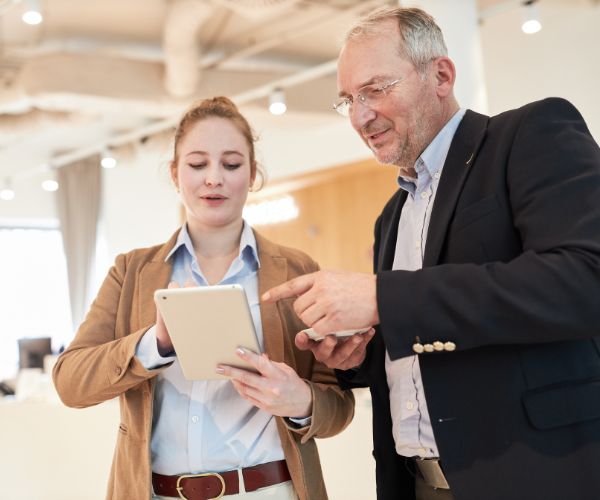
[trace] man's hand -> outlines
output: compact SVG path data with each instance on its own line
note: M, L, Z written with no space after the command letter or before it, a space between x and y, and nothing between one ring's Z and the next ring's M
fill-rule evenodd
M376 299L376 275L342 271L319 271L314 273L300 276L267 291L262 297L262 301L273 302L285 298L298 297L294 304L294 310L301 320L321 335L326 335L338 331L362 328L372 326L379 323Z
M358 366L364 361L366 353L366 347L375 334L375 329L370 329L369 331L361 334L356 334L349 337L337 337L330 335L320 341L312 340L305 332L301 332L296 335L295 342L296 346L301 350L311 350L316 359L330 368L335 369L347 370Z
M312 411L312 393L308 384L290 367L284 363L272 362L266 354L259 355L247 349L239 348L236 352L240 358L250 363L259 373L254 373L246 370L225 365L218 365L216 371L232 379L233 386L241 396L259 408L277 416L297 418L304 418L310 416Z

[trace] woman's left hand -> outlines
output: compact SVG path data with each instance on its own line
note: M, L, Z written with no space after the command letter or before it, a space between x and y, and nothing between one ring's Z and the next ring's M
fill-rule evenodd
M277 416L297 418L304 418L310 416L312 411L312 392L307 383L299 377L293 369L284 363L271 361L266 354L259 355L247 349L238 348L236 352L239 357L253 366L259 373L226 365L218 365L216 371L232 380L234 387L241 396L259 408Z

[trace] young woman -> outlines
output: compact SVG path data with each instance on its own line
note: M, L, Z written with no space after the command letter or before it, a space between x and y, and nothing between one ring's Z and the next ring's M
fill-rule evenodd
M107 497L116 500L167 498L207 499L211 498L244 499L327 499L314 438L332 436L344 429L353 416L353 395L338 388L333 372L315 361L311 353L296 350L293 336L305 326L297 318L289 301L272 304L259 303L260 294L275 285L317 269L317 264L301 252L272 243L253 231L242 219L242 210L257 175L253 134L247 122L228 98L219 97L199 102L184 115L176 131L171 176L186 211L186 223L164 244L118 256L76 337L57 362L53 376L60 397L67 406L86 407L119 396L121 408L121 420ZM242 350L237 354L256 367L258 374L219 365L215 370L231 379L189 382L183 376L166 327L153 302L153 291L169 286L204 286L241 283L247 295L263 356ZM206 340L219 332L199 332Z

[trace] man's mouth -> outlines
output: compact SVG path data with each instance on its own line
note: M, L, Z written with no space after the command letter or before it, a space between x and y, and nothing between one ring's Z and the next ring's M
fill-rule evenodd
M377 142L378 138L379 139L390 130L388 129L384 129L382 130L376 131L374 132L370 131L364 134L368 143L372 143Z

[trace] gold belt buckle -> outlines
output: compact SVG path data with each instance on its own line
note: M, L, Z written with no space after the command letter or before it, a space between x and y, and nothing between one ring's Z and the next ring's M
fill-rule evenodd
M220 480L222 489L219 495L209 500L217 500L221 498L225 495L226 487L225 482L223 478L219 473L209 472L210 473L194 474L182 475L178 477L176 485L176 489L179 495L182 500L188 500L183 493L183 487L179 485L183 479L199 477L216 476Z

